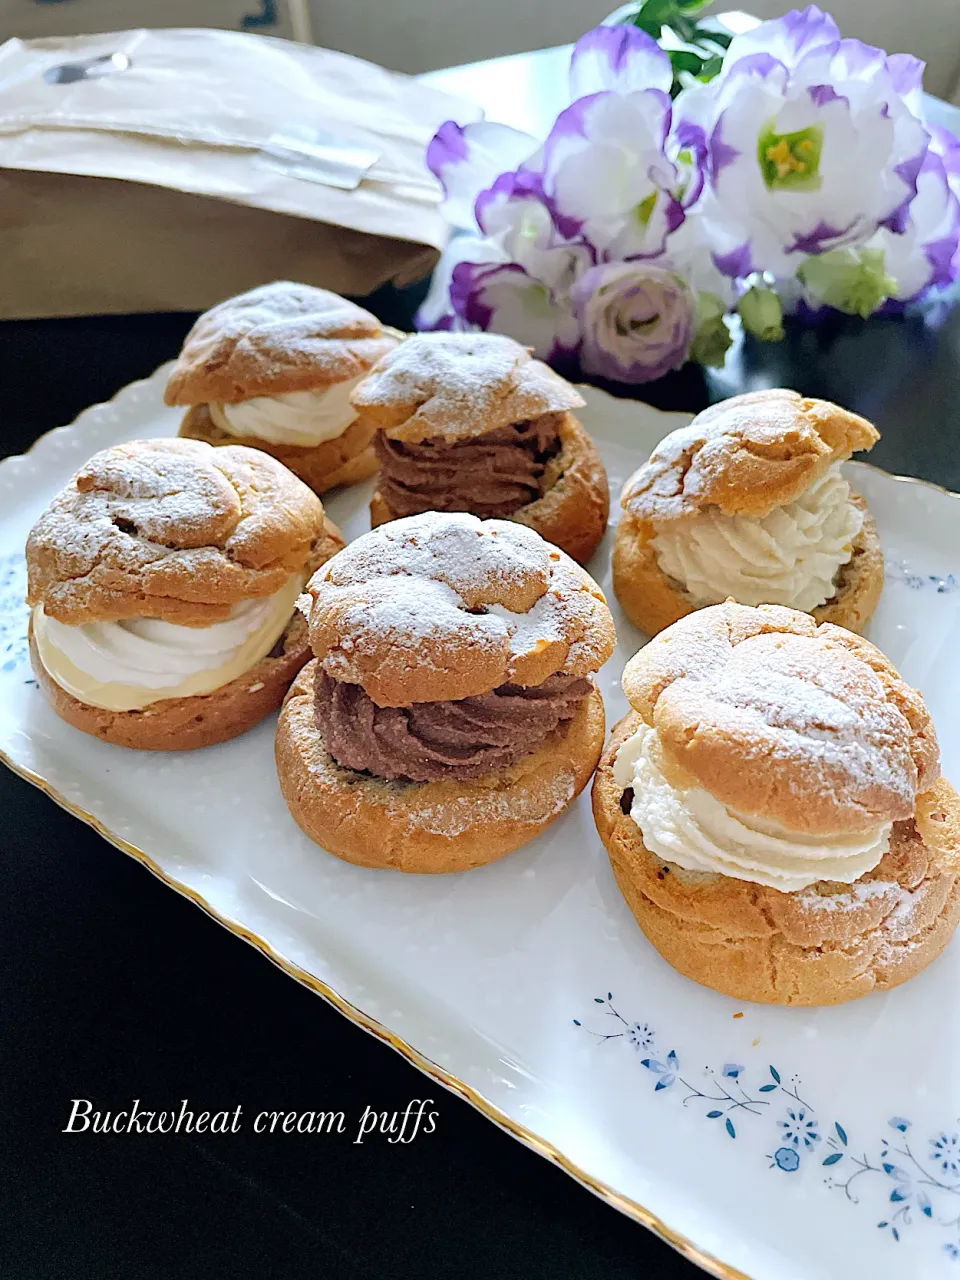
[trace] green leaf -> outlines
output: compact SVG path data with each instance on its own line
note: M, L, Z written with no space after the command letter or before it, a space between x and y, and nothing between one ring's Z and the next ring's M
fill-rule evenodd
M670 22L679 12L678 0L645 0L639 15L645 22L664 24Z
M680 72L687 72L695 76L699 76L704 65L703 60L698 54L683 50L669 51L669 57L675 76Z
M710 81L718 75L722 67L723 59L722 55L715 55L704 62L698 77L700 81L706 83Z

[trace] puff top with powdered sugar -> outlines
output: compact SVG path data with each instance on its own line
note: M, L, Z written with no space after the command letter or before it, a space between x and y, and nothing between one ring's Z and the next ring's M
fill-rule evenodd
M865 639L832 624L819 625L807 614L777 606L746 607L730 601L692 613L658 635L627 664L621 684L634 709L656 729L665 758L689 780L735 811L772 822L782 829L814 835L859 831L913 817L917 795L929 788L939 776L939 751L935 731L921 694L906 684L886 657Z
M578 391L514 340L498 334L434 332L413 335L386 356L352 394L353 405L372 417L390 438L412 442L430 438L458 441L546 414L574 410L585 403Z
M624 484L620 504L634 518L656 526L692 517L712 506L724 514L762 518L776 508L794 501L831 468L857 451L871 449L880 435L864 418L829 402L805 397L786 389L769 389L733 397L703 410L689 425L669 433L655 448L650 457Z
M306 571L314 542L324 534L324 513L320 499L280 463L260 451L240 446L217 448L189 439L161 439L129 442L97 453L81 468L39 518L27 540L28 602L66 625L144 617L201 627L225 619L239 601L272 594L284 586L293 572Z
M403 335L387 329L371 313L332 292L289 281L276 281L223 301L199 317L188 334L165 391L165 401L172 406L236 402L251 398L318 390L366 375L379 359L394 348Z
M615 640L613 621L600 588L574 561L524 525L498 520L482 521L470 515L430 512L388 523L360 537L314 575L300 604L309 620L311 644L327 674L340 681L359 684L381 706L459 699L479 695L506 683L537 685L556 672L581 677L596 671L611 654Z

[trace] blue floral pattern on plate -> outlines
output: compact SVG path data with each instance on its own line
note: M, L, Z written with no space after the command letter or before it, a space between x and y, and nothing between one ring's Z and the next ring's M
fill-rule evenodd
M960 580L951 572L944 577L934 574L921 574L910 569L908 562L901 560L887 560L885 567L885 576L888 583L902 583L913 591L932 590L941 595L950 594L960 589Z
M29 609L25 601L27 580L25 559L22 553L0 557L0 672L12 672L26 661L28 650L28 631Z
M814 1108L801 1096L798 1076L786 1077L772 1064L750 1067L731 1061L705 1071L703 1088L685 1074L676 1048L661 1052L655 1031L648 1023L628 1021L615 1006L611 991L604 996L594 997L594 1004L602 1007L604 1021L597 1029L576 1018L572 1022L600 1043L620 1040L640 1055L639 1064L652 1078L654 1095L682 1094L682 1106L699 1110L703 1119L718 1122L728 1138L735 1140L747 1124L759 1122L771 1136L768 1168L791 1174L812 1163L830 1171L823 1178L827 1189L843 1191L849 1203L860 1204L860 1192L869 1186L885 1205L875 1226L899 1243L904 1230L923 1220L950 1233L942 1248L949 1257L960 1262L960 1130L947 1127L916 1147L907 1136L912 1122L898 1115L887 1121L892 1136L884 1135L855 1154L845 1127L837 1120L825 1125Z

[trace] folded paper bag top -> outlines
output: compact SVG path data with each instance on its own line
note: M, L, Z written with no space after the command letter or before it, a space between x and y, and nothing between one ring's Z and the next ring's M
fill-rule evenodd
M294 278L349 294L364 295L388 280L411 281L430 269L448 233L439 209L440 189L423 164L427 143L443 119L477 119L480 110L411 79L339 53L244 33L199 29L119 32L65 39L9 40L0 52L0 317L203 309L228 295L278 277Z

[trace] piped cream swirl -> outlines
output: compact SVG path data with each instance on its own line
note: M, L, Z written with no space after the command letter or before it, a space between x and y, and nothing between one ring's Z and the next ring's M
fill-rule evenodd
M794 502L778 507L762 518L725 514L711 507L689 519L660 523L653 540L659 566L666 575L682 585L697 606L718 603L731 596L743 605L780 604L809 612L834 596L837 571L851 559L853 543L863 524L863 513L850 502L850 488L835 464Z
M822 880L852 883L877 866L887 850L892 823L863 832L811 837L727 808L702 787L675 787L664 774L662 753L656 729L644 724L620 747L614 765L614 779L620 787L633 789L630 816L639 828L646 848L655 856L689 871L713 873L752 882L785 892L801 890Z
M359 415L351 403L351 392L362 380L362 376L315 390L292 392L274 396L260 396L232 403L211 404L209 408L212 419L220 429L240 439L257 439L280 445L312 447L342 435Z
M204 627L190 627L157 619L139 618L68 626L46 615L40 605L33 612L33 632L42 664L58 685L83 703L115 711L141 709L160 700L212 693L250 670L269 653L288 627L304 577L298 573L279 591L270 596L242 601L226 620Z

